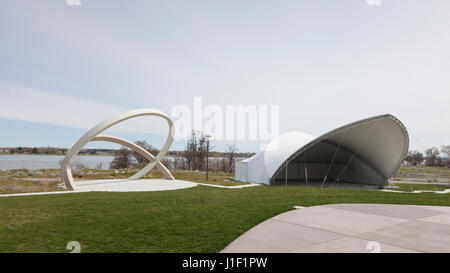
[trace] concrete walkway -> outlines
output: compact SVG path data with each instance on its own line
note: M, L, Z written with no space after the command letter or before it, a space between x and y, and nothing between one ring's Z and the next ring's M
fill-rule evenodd
M367 204L338 204L301 208L278 215L254 227L227 246L222 252L363 252L450 252L450 207L436 206L422 206Z
M450 184L449 182L425 182L427 181L421 182L416 181L396 180L389 180L389 184L413 184L430 185L440 185L449 186Z
M233 189L239 189L249 187L261 186L261 184L253 183L241 185L230 186L218 185L202 183L196 183L199 185L214 187L222 188Z
M441 191L437 190L415 190L411 192L402 191L386 189L379 190L381 191L386 192L403 193L411 193L415 194L420 193L431 193L442 194L446 194L450 193L450 189L446 189Z
M234 186L228 186L216 185L201 183L197 183L189 181L181 180L149 179L129 180L127 179L110 179L106 180L76 181L77 189L73 191L36 192L30 193L0 194L0 197L27 196L53 194L64 194L86 192L133 192L156 191L160 191L184 189L201 185L214 187L227 188L231 189L249 187L258 186L261 184L249 184Z

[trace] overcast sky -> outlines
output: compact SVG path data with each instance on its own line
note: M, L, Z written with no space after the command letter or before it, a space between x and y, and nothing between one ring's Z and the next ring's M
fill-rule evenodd
M170 114L172 108L180 104L193 105L194 97L201 97L204 104L280 105L280 133L295 130L318 136L344 124L375 115L391 113L404 123L410 134L410 149L423 150L427 147L450 144L450 0L382 0L380 7L368 5L366 0L254 1L243 0L169 1L81 0L81 6L70 6L63 0L1 0L0 5L0 146L51 146L68 147L88 129L104 119L121 112L137 108L156 108ZM134 122L115 128L115 134L132 140L145 139L156 146L162 145L166 128L164 122L155 120L148 126L132 126L143 123ZM238 142L239 151L257 151L259 144L251 141ZM183 149L184 141L174 143L173 149ZM217 141L215 150L223 150L225 144Z

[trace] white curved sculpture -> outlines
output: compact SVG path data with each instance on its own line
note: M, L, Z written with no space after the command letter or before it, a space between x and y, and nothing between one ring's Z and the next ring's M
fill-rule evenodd
M150 160L150 163L134 175L129 178L132 180L138 179L146 174L157 165L162 171L166 178L173 179L173 177L167 169L160 162L169 149L174 139L174 129L172 120L164 113L158 110L152 109L138 109L123 113L117 116L108 119L102 122L90 130L79 139L70 149L61 163L61 177L67 189L74 190L76 187L73 180L71 166L72 161L85 145L91 141L96 141L105 140L121 144L134 150ZM169 128L168 136L164 145L158 154L154 157L149 153L143 149L139 149L138 146L126 140L111 136L99 135L102 132L116 124L132 118L146 115L160 117L164 119L168 122Z
M129 141L118 137L106 135L99 135L95 137L90 141L104 141L116 143L127 147L133 150L145 158L150 162L152 162L155 160L155 156L154 156L146 150L132 142ZM156 165L157 168L163 173L164 177L168 180L173 180L175 179L166 166L160 162L159 161Z

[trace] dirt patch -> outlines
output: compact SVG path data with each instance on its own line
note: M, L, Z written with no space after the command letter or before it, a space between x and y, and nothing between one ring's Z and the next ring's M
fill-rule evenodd
M54 191L65 190L58 186L60 179L56 180L50 179L52 180L32 179L34 180L26 179L28 180L22 179L0 179L0 194L20 193L33 192L39 192Z

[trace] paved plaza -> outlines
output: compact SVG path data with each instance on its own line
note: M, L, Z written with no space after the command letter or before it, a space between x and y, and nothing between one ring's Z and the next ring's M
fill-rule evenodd
M363 204L336 204L334 205L315 206L304 208L298 207L294 210L278 215L257 225L238 238L221 252L360 252L450 252L450 207L434 206Z

